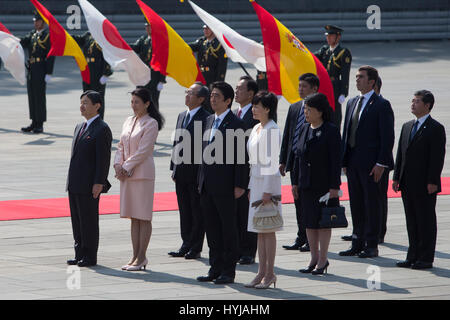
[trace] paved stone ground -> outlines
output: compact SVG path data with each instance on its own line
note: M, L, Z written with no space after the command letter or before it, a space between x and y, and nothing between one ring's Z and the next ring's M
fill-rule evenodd
M340 240L340 235L349 234L351 230L335 229L331 240L329 274L319 277L300 274L297 270L309 264L309 254L282 250L281 245L293 242L296 233L295 212L293 204L283 206L285 229L277 234L278 243L276 260L277 288L268 290L247 289L242 285L252 279L257 270L257 265L237 267L236 283L225 286L199 283L194 279L208 271L207 246L205 241L202 259L195 261L168 257L167 252L178 248L180 244L178 212L154 213L153 234L148 251L149 265L147 271L132 273L119 270L131 254L130 222L115 215L100 216L101 235L98 261L99 265L93 268L80 270L80 289L69 290L68 285L74 276L64 262L73 255L70 218L58 218L0 222L0 299L193 299L197 300L304 299L450 299L450 196L440 196L437 203L438 221L438 234L435 267L428 271L403 270L395 267L395 261L405 258L408 244L403 207L400 199L389 199L388 231L385 244L380 246L380 257L367 260L351 257L339 257L337 253L347 248L349 244ZM64 190L74 126L82 120L79 112L80 76L72 57L57 58L53 80L48 86L48 120L45 126L45 133L40 135L22 134L19 128L29 124L26 89L13 80L5 70L0 70L0 200L51 198L67 196ZM415 90L426 88L432 90L436 98L436 105L431 114L445 125L450 124L450 93L448 89L450 64L450 43L446 41L434 42L403 42L360 44L348 44L352 51L354 59L351 75L350 97L357 94L354 83L357 66L370 64L378 68L383 79L382 94L392 102L396 118L395 128L397 140L403 123L411 119L410 101ZM183 111L184 91L174 80L169 78L159 100L167 125L160 133L155 151L157 174L157 192L175 191L170 177L169 164L171 148L170 138L178 113ZM115 149L124 119L131 113L129 92L133 89L123 71L117 71L108 84L106 99L106 119L113 132ZM234 86L243 71L230 62L226 80ZM282 99L279 105L279 126L283 127L289 103ZM380 285L377 290L368 290L368 281L377 277L372 270L379 270ZM111 194L119 194L119 185L110 171ZM443 176L450 176L450 164L447 156ZM256 74L255 70L248 65L249 73ZM310 47L313 51L319 46L313 43ZM349 212L349 202L343 202ZM286 177L282 184L290 183Z

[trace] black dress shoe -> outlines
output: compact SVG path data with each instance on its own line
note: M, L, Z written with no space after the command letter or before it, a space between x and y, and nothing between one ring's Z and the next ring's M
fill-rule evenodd
M361 258L369 258L378 257L379 251L378 253L378 249L374 248L366 248L360 253L359 253L358 257Z
M34 134L38 134L43 133L43 127L36 127L35 128L34 127L32 131Z
M292 244L294 245L283 245L282 247L287 250L298 250L301 246L301 244L297 243Z
M184 257L189 251L190 250L180 249L180 250L167 253L173 257Z
M239 261L239 264L244 265L248 265L253 264L255 263L255 259L253 257L249 256L242 256Z
M352 247L348 250L339 252L339 255L342 256L355 256L361 253L361 249L356 248Z
M68 261L67 259L67 264L70 265L77 265L79 261L78 259L69 259Z
M21 130L23 132L30 132L34 129L34 125L32 124L31 124L27 127L22 127Z
M93 261L85 260L87 259L81 259L83 260L79 261L77 265L80 267L86 267L95 266L97 263Z
M202 282L211 282L218 278L218 276L206 275L208 276L201 276L197 277L197 281Z
M186 253L184 257L189 260L192 259L197 259L201 257L200 252L188 251L190 252Z
M433 263L418 261L414 263L411 268L417 270L429 269L433 267L432 264Z
M214 281L215 284L225 284L234 283L234 279L233 277L221 275L216 279Z
M404 260L406 261L400 261L396 263L397 268L398 267L405 268L409 268L415 263L408 260Z
M345 241L352 241L353 238L352 235L344 235L346 236L341 236L341 239Z
M309 243L307 243L305 244L299 248L299 251L302 252L310 252L310 248Z
M299 272L304 273L310 273L315 269L316 265L313 265L311 266L306 267L308 268L300 269Z

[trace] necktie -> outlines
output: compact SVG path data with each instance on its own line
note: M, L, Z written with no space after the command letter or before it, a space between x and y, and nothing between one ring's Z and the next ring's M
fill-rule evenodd
M242 110L241 108L240 108L237 113L237 117L240 118L241 118Z
M416 121L414 124L413 128L412 128L409 141L411 142L418 129L419 121Z
M187 114L185 117L183 124L183 128L186 128L189 123L190 119L190 114L188 111Z
M85 122L82 127L77 137L76 142L77 144L83 134L86 128L87 122Z
M297 150L298 146L298 142L300 130L300 128L305 122L304 108L304 104L303 102L297 119L297 124L294 133L293 139L292 141L294 154Z
M220 120L220 118L216 118L214 122L212 127L210 137L209 142L211 142L215 134L215 133L219 126Z
M351 121L350 133L348 143L351 148L355 147L356 141L356 133L358 126L359 120L359 116L362 106L364 98L364 96L361 96L357 106L356 110L354 110Z

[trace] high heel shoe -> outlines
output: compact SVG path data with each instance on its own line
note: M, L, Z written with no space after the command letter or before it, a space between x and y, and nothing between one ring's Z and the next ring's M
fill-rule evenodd
M265 282L255 285L255 288L260 289L265 289L269 288L272 283L273 283L275 289L276 287L276 283L277 279L275 275L269 282L265 283Z
M148 260L146 259L139 265L131 265L125 270L130 271L139 271L143 269L146 270L146 265L148 264Z
M306 268L298 270L300 271L298 272L305 273L310 273L315 269L316 265L316 264L312 265L311 265Z
M251 281L251 282L244 285L245 287L249 288L253 288L257 285L260 284L263 278L262 276L259 280L256 276L256 278Z
M327 260L326 264L321 268L317 268L310 273L313 275L321 275L325 273L323 272L327 273L327 269L329 265L329 261Z

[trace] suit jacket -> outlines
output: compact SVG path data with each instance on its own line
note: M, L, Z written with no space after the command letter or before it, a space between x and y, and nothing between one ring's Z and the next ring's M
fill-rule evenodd
M429 116L418 130L410 143L409 139L415 120L409 121L403 125L398 146L393 180L400 183L399 188L412 194L427 194L427 184L434 184L438 186L438 192L441 192L441 181L440 177L444 163L446 138L445 129L440 123Z
M312 130L309 123L305 123L301 128L299 139L299 145L295 159L293 171L293 179L300 188L328 191L330 189L339 189L341 182L340 176L341 172L341 160L342 156L341 141L339 130L332 122L324 122L311 139L310 135Z
M280 153L280 158L279 162L286 165L286 171L292 171L293 167L294 158L295 156L292 149L293 147L293 138L295 133L295 129L297 124L298 117L304 103L304 101L302 100L291 105L289 108L285 123Z
M253 118L252 108L250 107L244 115L242 119L244 126L244 130L247 131L248 129L252 129L255 125L259 123L259 121ZM233 112L235 116L236 115L237 117L238 110L239 109L235 109Z
M206 140L203 141L203 156L198 178L199 184L199 192L201 193L205 188L210 193L214 195L232 195L234 191L234 187L238 187L243 189L247 189L249 178L249 170L248 166L245 162L246 154L244 159L238 163L238 156L242 156L242 152L246 153L245 139L240 139L232 135L226 133L226 129L236 130L240 129L244 131L244 123L239 119L230 111L225 117L218 128L211 144ZM217 159L211 164L205 163L205 155L217 155L222 154L221 159ZM216 115L211 114L206 121L205 130L211 130ZM233 156L232 161L227 161L228 155L227 145L233 147ZM220 131L223 138L223 143L219 145L217 137ZM209 152L213 147L217 148L213 151Z
M250 161L250 179L255 178L263 179L257 182L263 184L257 187L259 191L262 186L263 192L270 193L275 195L279 193L281 189L281 176L278 164L279 148L281 139L280 130L276 123L271 119L262 129L258 135L257 130L260 126L260 124L254 127L249 138L247 145ZM277 139L277 141L272 141L272 139ZM250 188L254 187L254 185L248 187ZM277 147L274 149L271 147Z
M118 148L115 157L114 164L121 164L124 169L131 174L130 180L142 179L155 180L155 166L153 156L154 145L158 135L158 122L147 114L136 120L136 116L131 116L127 118L123 125L120 141L117 146Z
M102 192L107 192L111 186L107 179L109 171L111 152L112 134L110 129L106 123L98 116L88 127L77 141L78 136L83 125L83 123L78 124L75 129L72 147L72 151L68 175L66 190L72 193L81 194L90 194L94 184L101 184L105 186Z
M356 134L356 140L355 147L351 150L348 145L352 115L358 104L359 96L350 99L347 104L345 117L344 128L342 139L343 145L343 157L342 166L347 167L349 163L349 155L351 151L356 159L355 164L364 169L370 171L374 167L376 163L387 166L390 170L394 166L392 151L394 143L394 115L389 101L382 99L373 93L366 105L360 117Z
M173 151L172 158L169 169L173 171L172 176L177 182L192 183L197 183L198 172L201 161L201 154L196 153L195 147L196 145L200 146L200 152L202 148L202 138L207 117L211 114L201 107L195 114L185 129L187 130L190 136L190 163L185 163L175 164L172 159L175 155L183 157L183 149L178 152L176 145L182 142L183 138L180 136L176 135L173 145ZM178 115L176 129L182 129L187 113L185 110ZM199 132L195 132L195 122L196 122L201 124ZM181 147L186 148L185 143Z

